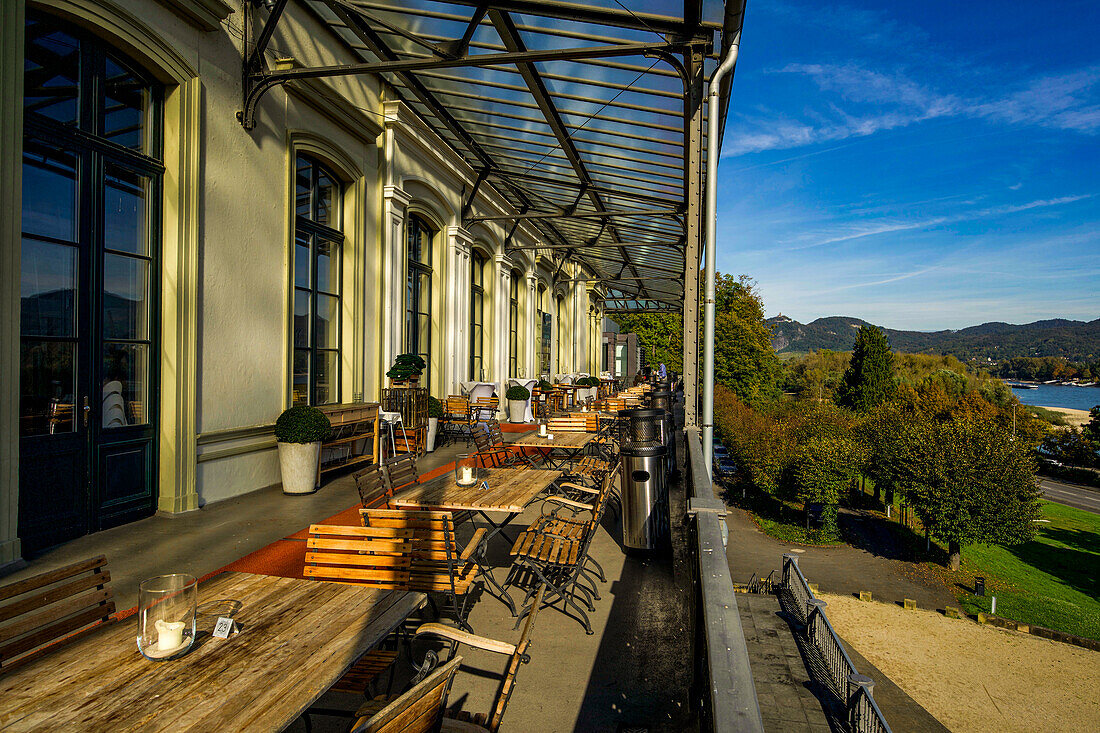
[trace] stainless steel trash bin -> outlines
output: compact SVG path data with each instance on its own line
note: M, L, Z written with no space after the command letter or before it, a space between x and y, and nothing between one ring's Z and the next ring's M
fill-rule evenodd
M668 523L667 517L666 448L661 445L645 448L623 448L620 452L621 467L620 476L620 485L622 501L622 539L624 547L640 550L654 550L667 533Z
M620 482L622 505L623 545L627 548L639 550L654 550L668 533L667 454L664 438L664 420L666 413L662 410L635 409L619 411L620 459L621 463Z

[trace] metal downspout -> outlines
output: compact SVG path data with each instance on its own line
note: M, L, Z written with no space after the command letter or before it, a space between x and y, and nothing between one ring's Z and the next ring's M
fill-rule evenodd
M715 367L714 360L715 320L715 282L717 238L716 234L717 214L717 193L719 153L719 91L722 78L733 69L738 57L740 37L739 30L725 57L713 73L709 83L708 100L708 117L706 199L706 227L704 320L704 344L702 426L703 453L708 472L713 476L713 412Z

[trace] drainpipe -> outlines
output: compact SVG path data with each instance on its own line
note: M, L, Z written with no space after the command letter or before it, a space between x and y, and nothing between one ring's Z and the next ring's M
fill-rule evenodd
M714 389L715 291L716 253L717 192L719 153L719 92L721 79L734 68L739 52L740 31L738 31L725 57L713 73L709 83L708 104L708 139L706 191L706 228L704 322L704 344L702 426L703 453L708 472L713 476L713 411Z

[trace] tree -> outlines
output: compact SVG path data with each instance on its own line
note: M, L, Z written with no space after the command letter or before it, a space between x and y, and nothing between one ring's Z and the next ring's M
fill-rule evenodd
M1093 446L1094 450L1100 451L1100 405L1096 405L1090 409L1089 413L1091 420L1083 426L1083 432L1085 439L1089 441Z
M858 476L861 462L861 452L856 442L845 435L812 435L799 448L793 471L793 481L799 498L805 503L819 503L824 505L822 520L822 534L829 538L837 537L837 509L841 495L853 479Z
M894 390L893 356L884 333L876 327L866 325L861 327L856 339L850 364L837 391L837 397L839 404L863 413L888 399Z
M718 273L716 279L715 358L715 382L729 388L743 400L750 403L771 399L778 394L779 363L771 343L771 332L764 320L763 302L748 276L735 277ZM682 371L683 323L679 314L627 313L613 316L623 333L637 333L640 345L651 360L662 362L675 371ZM702 355L700 350L700 370L702 365Z
M948 544L950 569L958 571L962 546L975 543L1009 545L1030 540L1034 532L1034 521L1041 513L1038 490L1035 485L1035 469L1027 446L1013 440L1011 434L989 419L958 416L945 422L921 421L903 429L898 451L897 476L906 499L931 535Z

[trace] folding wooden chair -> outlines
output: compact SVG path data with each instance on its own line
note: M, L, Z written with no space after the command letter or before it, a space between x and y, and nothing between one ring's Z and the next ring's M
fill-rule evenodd
M443 400L444 412L442 430L444 435L456 440L462 438L468 445L472 435L472 429L476 422L472 405L465 397L451 396Z
M101 555L0 587L0 674L35 658L55 647L79 638L102 624L116 622L106 558Z
M435 637L451 645L451 659L462 659L454 653L462 645L507 656L508 661L500 680L489 713L471 714L463 710L448 710L442 723L442 730L467 733L496 733L499 729L508 703L515 686L515 682L520 666L529 662L529 650L535 618L542 601L544 587L540 586L536 594L519 640L514 644L471 634L440 624L423 624L417 631L414 639Z
M386 582L403 585L402 589L431 593L438 593L447 596L459 624L467 630L472 630L467 621L469 603L472 597L473 587L479 576L479 566L474 556L487 532L487 528L477 528L464 548L459 549L454 530L455 524L450 511L424 511L365 509L360 511L364 529L406 532L411 545L410 563L406 576L400 578L395 576Z
M439 730L443 717L445 705L454 676L462 661L462 657L455 657L433 671L400 696L377 698L366 703L356 711L356 720L350 729L351 733L433 733Z
M559 599L563 602L563 612L568 613L568 608L574 608L588 635L594 633L585 610L577 602L577 590L581 593L588 612L596 611L592 601L600 598L594 582L586 574L586 566L590 561L595 567L601 582L606 581L602 568L589 554L591 544L599 527L611 494L611 488L618 474L617 466L607 477L593 505L555 496L547 497L543 506L553 508L517 538L511 550L513 566L505 585L512 585L524 571L532 574L550 590L550 599L542 605L551 605ZM578 515L588 511L589 519L581 519ZM534 595L534 590L528 590L526 602ZM572 512L572 517L560 516L563 511ZM592 582L591 587L584 584L582 580Z
M353 475L361 501L362 508L387 508L389 499L392 493L381 466L377 465L372 465L356 473Z
M474 439L481 465L494 468L534 468L534 463L522 450L522 446L509 446L505 444L501 433L498 421L492 420L474 430Z

